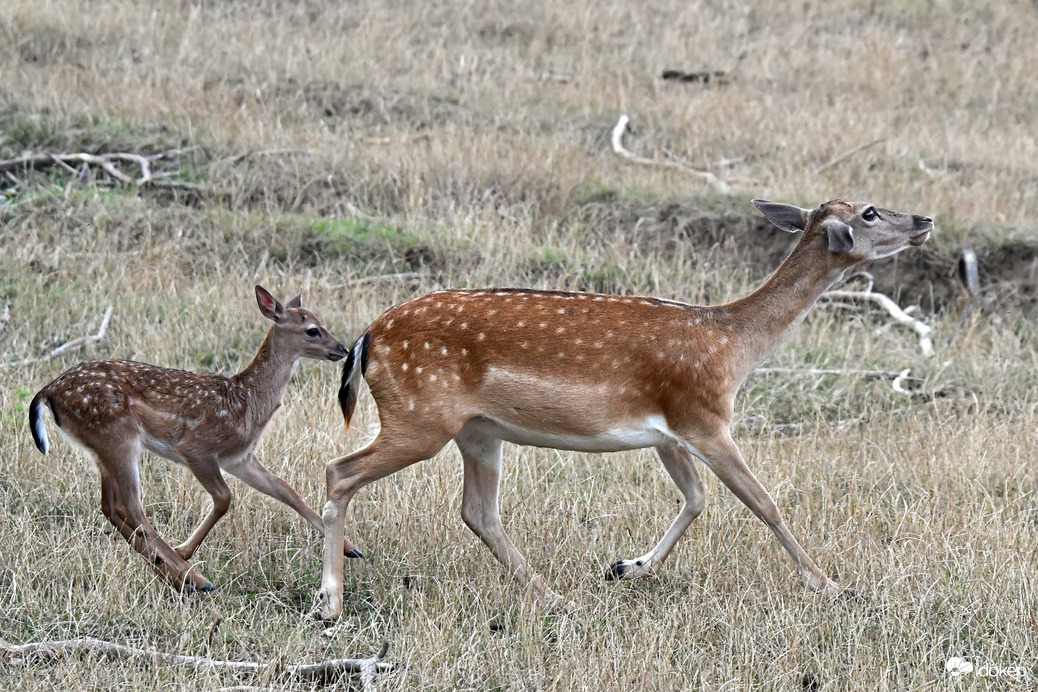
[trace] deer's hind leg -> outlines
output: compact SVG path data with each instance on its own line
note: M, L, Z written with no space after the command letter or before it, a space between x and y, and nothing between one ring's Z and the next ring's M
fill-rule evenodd
M141 450L139 442L135 440L95 449L101 480L101 510L120 533L154 570L176 589L190 592L195 590L208 591L214 588L212 583L190 565L171 547L161 538L148 519L140 500L138 462Z
M435 455L458 431L447 429L436 430L433 423L423 428L420 424L413 426L382 413L382 430L378 436L364 448L329 463L327 467L327 498L322 516L324 528L324 563L320 596L322 603L315 615L324 620L336 620L342 611L344 556L363 556L351 541L344 538L345 517L350 501L360 489L372 482ZM415 429L423 431L421 435L416 434Z

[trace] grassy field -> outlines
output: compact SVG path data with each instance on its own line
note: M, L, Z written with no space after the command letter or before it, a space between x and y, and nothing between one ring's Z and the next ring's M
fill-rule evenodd
M397 671L380 678L380 689L480 690L689 689L1034 689L1038 683L1038 502L1032 461L1038 456L1038 356L1033 319L1038 288L1038 52L1038 12L1030 1L915 0L775 3L731 2L230 2L213 4L6 0L0 7L0 161L31 153L180 153L153 164L164 185L120 185L98 167L13 168L0 178L0 397L0 639L14 643L89 636L174 653L290 663L373 653L386 640ZM595 456L507 446L501 509L507 529L554 589L577 604L571 613L543 613L529 602L460 518L461 461L455 449L373 485L354 500L346 530L369 559L347 562L345 614L328 630L308 618L320 580L320 540L295 513L231 481L235 504L194 558L220 589L205 597L172 595L103 518L94 466L52 431L53 452L39 456L26 427L26 406L36 390L81 359L115 357L230 374L246 364L266 331L252 296L257 281L284 299L297 293L347 343L388 306L437 287L497 285L608 291L714 303L742 295L763 280L791 247L789 237L768 228L748 203L755 196L809 206L840 196L934 217L939 229L927 247L872 266L877 288L910 305L935 329L936 358L923 358L914 336L877 311L823 302L767 364L805 372L753 376L739 397L736 441L805 548L828 575L861 591L864 601L833 603L808 594L772 534L709 473L707 506L656 580L614 584L601 578L608 563L645 552L676 514L680 495L651 452ZM366 394L348 436L335 404L338 367L305 361L258 453L316 508L324 502L324 464L374 435L378 418ZM13 690L286 688L277 680L73 657L46 664L0 657L0 687ZM209 508L209 497L185 471L148 456L143 463L144 504L160 533L178 543ZM622 113L632 118L625 144L640 155L711 172L732 186L726 194L675 167L636 165L612 154L609 133ZM820 369L910 369L923 380L910 395L896 393L888 381L807 373ZM984 291L975 309L955 278L955 260L964 246L979 250ZM95 331L107 306L114 315L102 341L49 360L49 349ZM976 671L955 680L944 669L953 655L972 661ZM709 82L663 80L664 70L711 73Z

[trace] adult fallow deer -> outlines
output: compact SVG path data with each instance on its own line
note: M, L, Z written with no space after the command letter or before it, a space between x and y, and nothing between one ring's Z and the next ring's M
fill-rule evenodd
M231 377L162 368L138 362L111 360L84 362L70 369L35 394L29 408L29 423L36 446L45 455L49 447L41 412L44 405L50 409L58 427L95 456L101 477L101 510L129 543L176 589L211 591L213 584L187 563L214 525L228 510L232 496L221 472L226 471L257 490L287 504L323 533L323 519L307 506L292 487L260 465L253 451L274 412L281 406L282 396L300 357L337 361L348 355L347 349L326 330L315 314L301 307L298 295L283 306L262 287L254 287L261 314L274 323L251 363L241 372ZM174 550L153 529L141 505L138 464L142 448L187 467L212 497L213 508L188 539Z
M370 445L328 464L321 617L335 620L342 611L343 554L361 556L350 541L343 542L345 516L350 499L365 485L434 455L453 438L464 461L462 518L520 583L549 600L557 599L506 535L497 509L503 442L590 452L607 452L653 447L685 498L685 504L657 544L643 556L614 563L607 578L637 578L653 574L704 506L704 489L694 460L698 458L774 532L811 589L839 591L795 540L771 497L749 469L730 435L734 397L749 374L787 337L819 296L858 263L891 255L926 241L934 225L930 218L897 213L869 204L834 200L811 210L755 199L754 205L781 230L804 233L797 246L763 286L744 298L722 305L705 307L654 298L518 289L450 290L431 293L392 308L376 319L354 345L344 367L340 401L348 427L363 376L377 404L382 429Z

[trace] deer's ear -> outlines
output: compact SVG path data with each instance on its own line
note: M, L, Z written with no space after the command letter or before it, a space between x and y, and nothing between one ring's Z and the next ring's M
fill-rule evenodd
M301 294L297 294L285 304L285 308L301 308Z
M771 202L766 200L756 199L751 202L763 213L765 217L780 229L790 232L802 231L806 226L810 210L803 209L793 205Z
M264 317L273 321L278 324L287 316L284 307L265 289L259 285L255 285L255 291L258 305L260 310Z
M837 253L846 253L853 250L854 244L853 230L851 226L838 219L830 218L822 222L821 227L827 235L829 251Z

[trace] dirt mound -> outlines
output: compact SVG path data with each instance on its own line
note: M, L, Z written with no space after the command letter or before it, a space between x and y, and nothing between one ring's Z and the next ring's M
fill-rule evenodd
M752 266L761 268L761 276L765 276L780 263L796 244L797 237L776 228L763 217L751 210L744 214L728 210L712 212L684 203L652 204L626 204L617 200L591 202L583 209L599 232L623 234L642 251L666 254L674 251L679 244L688 246L714 263L726 266ZM866 264L862 268L874 277L874 290L893 296L903 305L917 305L928 313L942 313L962 307L972 299L965 286L961 263L962 249L946 247L932 241L920 249L907 251L892 258ZM985 304L1001 310L1018 310L1029 316L1038 316L1038 246L1015 242L974 247L977 259L980 288Z

